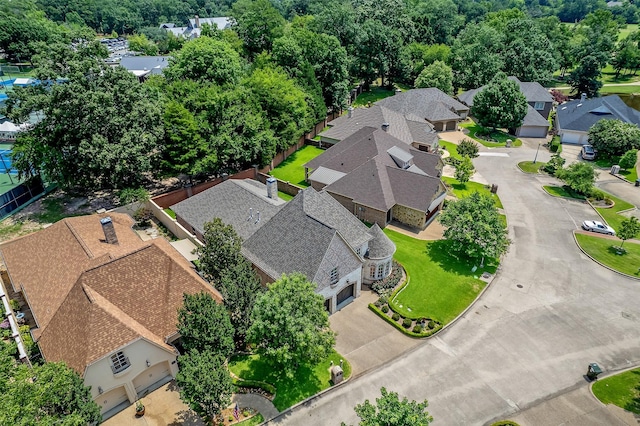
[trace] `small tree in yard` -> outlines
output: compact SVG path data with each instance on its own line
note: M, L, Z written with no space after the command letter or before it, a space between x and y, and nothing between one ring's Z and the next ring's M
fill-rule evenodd
M204 235L205 243L204 247L198 247L198 253L200 260L200 266L206 278L215 283L220 277L223 271L229 269L244 259L241 253L241 249L242 239L237 234L232 226L224 224L220 218L214 218L213 221L204 224L205 231Z
M478 157L479 148L478 144L469 138L465 138L459 143L457 147L457 151L461 156L465 157L474 158Z
M580 162L576 162L567 167L556 171L556 177L562 180L571 188L575 191L584 195L589 196L592 191L598 173L591 164Z
M627 239L631 239L636 237L640 231L640 223L636 217L632 216L627 218L622 221L618 230L617 235L622 241L620 246L621 250L624 243Z
M178 358L179 370L176 376L176 383L180 390L180 398L199 414L213 419L230 404L233 387L230 374L225 363L226 359L220 355L209 352L200 352L195 349Z
M292 377L301 363L315 363L327 357L335 343L335 333L329 328L328 314L324 306L324 297L315 293L315 285L309 282L305 276L299 273L284 275L278 280L270 285L268 291L257 297L251 317L252 323L248 331L248 340L256 345L257 351L271 366L284 372L288 377Z
M455 177L460 183L465 184L468 182L475 171L474 167L470 158L465 155L456 167L455 173Z
M608 120L604 119L597 122L588 131L589 141L598 152L605 158L622 155L632 149L640 149L640 128L634 124L624 122L620 120Z
M429 401L417 402L415 400L409 401L405 396L401 401L397 392L388 392L383 386L380 391L382 396L376 399L376 404L371 403L366 399L363 404L358 404L354 409L356 413L361 420L359 425L364 426L425 426L433 422L433 419L426 410Z
M510 243L507 237L507 230L501 219L494 202L490 196L475 192L469 196L458 201L450 203L438 219L444 226L448 227L444 233L444 237L452 243L452 250L473 259L481 259L481 267L484 263L484 257L491 257L496 258L505 253Z
M525 97L520 90L516 82L508 79L504 73L498 73L485 88L476 94L473 101L472 114L481 126L493 129L500 128L513 129L519 127L522 123L528 109L528 105Z
M550 174L555 175L558 170L562 169L563 166L566 160L562 158L560 154L554 154L548 162L544 165L543 170Z
M627 170L634 168L637 162L637 156L638 150L634 149L631 149L624 154L620 159L618 164L622 169Z

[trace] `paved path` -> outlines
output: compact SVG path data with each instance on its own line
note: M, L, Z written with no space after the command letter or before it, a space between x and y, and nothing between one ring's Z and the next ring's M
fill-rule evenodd
M434 338L422 341L408 352L336 389L283 414L272 424L337 425L342 421L352 424L358 422L352 407L366 399L376 399L381 385L415 400L429 399L429 410L439 425L481 425L498 418L507 418L567 392L589 386L582 377L589 362L598 362L607 373L640 364L640 287L636 281L624 278L592 262L576 248L572 234L584 218L594 213L586 203L548 196L540 187L554 178L524 174L517 169L517 162L533 159L537 145L526 144L520 148L496 150L508 153L509 157L480 157L474 160L476 168L492 183L499 183L499 191L509 222L509 232L513 243L496 278L480 300L457 323ZM548 413L544 425L570 424L576 413L568 407L558 403L558 410ZM539 161L548 161L549 153L540 149Z
M235 406L236 402L241 408L248 407L253 408L262 414L265 420L267 420L276 417L279 413L271 401L262 396L254 394L234 394L232 398L232 406Z

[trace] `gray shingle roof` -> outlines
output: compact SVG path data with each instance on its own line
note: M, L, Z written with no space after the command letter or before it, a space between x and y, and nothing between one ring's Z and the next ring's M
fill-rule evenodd
M323 274L319 269L324 259L328 256L332 258L341 275L351 272L360 265L360 259L350 247L360 246L372 238L366 227L328 194L316 192L313 188L307 188L301 192L281 209L271 220L251 236L243 245L243 254L261 269L274 279L278 278L284 273L301 272L321 287L328 283L329 278L328 274Z
M218 217L226 224L233 226L240 237L245 240L272 218L286 202L282 200L272 200L267 197L266 186L250 179L240 180L230 179L170 207L171 209L199 232L204 235L204 224ZM249 219L251 209L253 219ZM256 220L260 211L260 221Z
M372 259L383 259L393 255L396 250L396 246L384 233L377 223L375 223L369 230L369 234L374 238L369 241L368 247L369 249L366 255L367 258Z
M569 130L587 132L593 124L603 119L617 119L629 123L640 125L640 112L627 106L618 95L611 95L599 98L586 99L585 101L577 100L570 101L559 106L557 112L558 131Z
M436 133L431 125L423 120L417 121L408 118L406 123L412 136L413 141L418 142L429 145L435 148L439 140L438 134Z
M443 92L436 88L424 88L420 89L414 89L399 93L376 102L376 104L385 107L402 114L414 114L422 118L433 117L437 117L443 114L443 107L450 111L450 107L457 112L467 112L469 108ZM440 118L435 119L440 121Z
M222 30L229 28L231 25L231 21L229 17L212 17L204 18L199 18L200 27L205 24L207 24L213 27L215 26L217 29ZM195 18L190 18L189 22L192 27L195 27L195 22L196 22Z
M542 127L544 126L549 127L550 124L548 120L546 119L530 105L528 105L528 109L526 114L523 120L522 126L538 126Z
M510 76L509 79L516 82L519 86L521 91L528 102L553 102L553 99L548 90L537 82L521 82L516 76ZM466 91L458 95L457 98L462 102L472 108L475 95L486 87L486 85L479 88Z
M156 69L161 70L169 65L169 56L127 56L120 59L119 65L123 67L129 71L150 70Z

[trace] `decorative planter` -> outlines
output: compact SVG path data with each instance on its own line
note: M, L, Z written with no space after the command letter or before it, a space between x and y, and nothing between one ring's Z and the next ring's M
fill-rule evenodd
M144 416L145 412L145 407L142 407L142 409L136 409L136 417L140 417Z

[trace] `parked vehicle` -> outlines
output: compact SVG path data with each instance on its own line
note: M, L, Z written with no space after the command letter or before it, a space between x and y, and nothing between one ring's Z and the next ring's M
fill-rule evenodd
M582 228L588 231L600 233L608 235L615 235L616 233L614 229L609 226L598 221L589 220L582 222Z
M581 155L582 159L587 160L594 160L596 156L596 150L590 145L584 145L581 150Z

